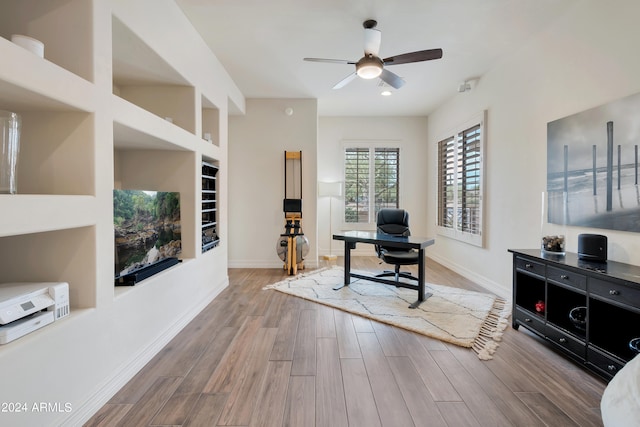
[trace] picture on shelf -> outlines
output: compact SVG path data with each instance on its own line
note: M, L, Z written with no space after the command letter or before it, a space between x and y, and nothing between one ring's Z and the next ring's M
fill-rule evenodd
M113 190L114 206L115 262L115 279L168 258L175 258L180 255L181 249L180 194L176 192L161 192L137 190Z

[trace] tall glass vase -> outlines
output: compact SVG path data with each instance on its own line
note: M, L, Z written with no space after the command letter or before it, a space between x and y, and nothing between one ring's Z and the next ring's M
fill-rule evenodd
M549 194L543 191L541 203L541 251L542 255L564 256L566 252L566 216L562 214L563 224L552 224L548 223L549 215L548 209L557 209L558 207L564 211L564 206L566 206L566 200L556 200L555 203L549 203Z
M12 112L0 110L0 193L9 194L15 194L17 191L17 173L20 137L21 119L19 115Z

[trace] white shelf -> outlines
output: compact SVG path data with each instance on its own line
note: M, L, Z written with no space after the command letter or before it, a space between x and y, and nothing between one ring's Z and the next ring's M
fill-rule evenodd
M95 86L86 80L55 64L32 53L4 38L0 37L0 55L3 64L0 68L0 108L14 111L78 111L91 112L95 111L96 94Z
M194 151L195 135L126 100L114 95L112 99L114 115L114 148L119 149L140 149L163 150Z
M0 198L3 219L0 223L0 237L76 228L94 225L96 221L97 210L95 197L89 196L28 195L8 195L2 194Z
M202 153L203 158L216 159L216 160L221 158L222 154L221 148L217 145L215 145L205 140L200 139L196 143L197 152L198 151Z
M15 351L19 352L24 351L25 346L33 345L37 346L39 340L43 339L43 334L50 334L65 333L62 331L73 323L82 321L86 315L94 311L93 309L85 308L76 308L72 307L68 316L55 321L48 325L34 331L15 340L0 346L0 357L6 356Z
M157 273L137 283L133 286L115 286L114 292L116 301L121 300L127 296L138 293L153 293L157 292L156 287L160 284L165 284L159 286L166 286L167 282L171 283L171 280L166 280L172 276L178 275L193 259L181 259L181 262Z

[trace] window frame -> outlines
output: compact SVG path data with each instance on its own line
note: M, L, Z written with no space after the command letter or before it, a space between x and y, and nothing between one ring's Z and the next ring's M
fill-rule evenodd
M342 141L341 153L342 171L342 177L346 194L346 172L345 168L346 152L347 149L368 149L370 154L369 173L369 195L374 194L375 178L375 168L370 167L374 164L375 158L375 149L398 149L398 176L397 180L398 190L398 206L401 206L402 192L402 178L403 170L400 164L402 156L402 149L400 141L394 140L375 141L367 140L355 140L353 141ZM369 196L369 215L368 222L346 222L345 214L346 216L345 201L343 200L341 206L341 221L343 229L360 230L376 230L376 216L370 213L375 212L375 199Z
M482 111L467 121L459 125L436 140L436 190L435 194L436 226L437 234L480 247L484 247L484 236L485 232L484 215L486 152L486 111ZM477 222L478 233L474 233L461 229L460 222L455 217L451 227L441 225L442 218L441 211L442 178L440 144L453 138L454 146L458 146L462 134L476 126L480 128L479 155L479 183L478 210L479 218ZM459 157L461 149L456 147L454 156L453 198L453 212L456 213L462 210L459 194L459 190L462 184L462 179L459 175Z

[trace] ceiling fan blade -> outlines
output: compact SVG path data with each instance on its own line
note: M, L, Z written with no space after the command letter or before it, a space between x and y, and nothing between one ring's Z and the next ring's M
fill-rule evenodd
M380 46L381 42L381 33L379 30L372 28L365 28L364 33L364 51L366 55L371 54L375 56L378 56Z
M347 60L332 59L318 58L303 58L305 61L316 62L334 63L345 64L356 64L356 62Z
M354 72L352 73L343 79L334 86L333 89L339 89L345 86L355 78L358 75Z
M381 74L380 79L389 85L396 89L400 89L406 82L399 76L385 69L383 69Z
M386 58L383 61L384 65L394 65L408 63L418 62L443 58L442 57L443 54L442 49L432 49L428 50L425 50L408 53L394 56Z

